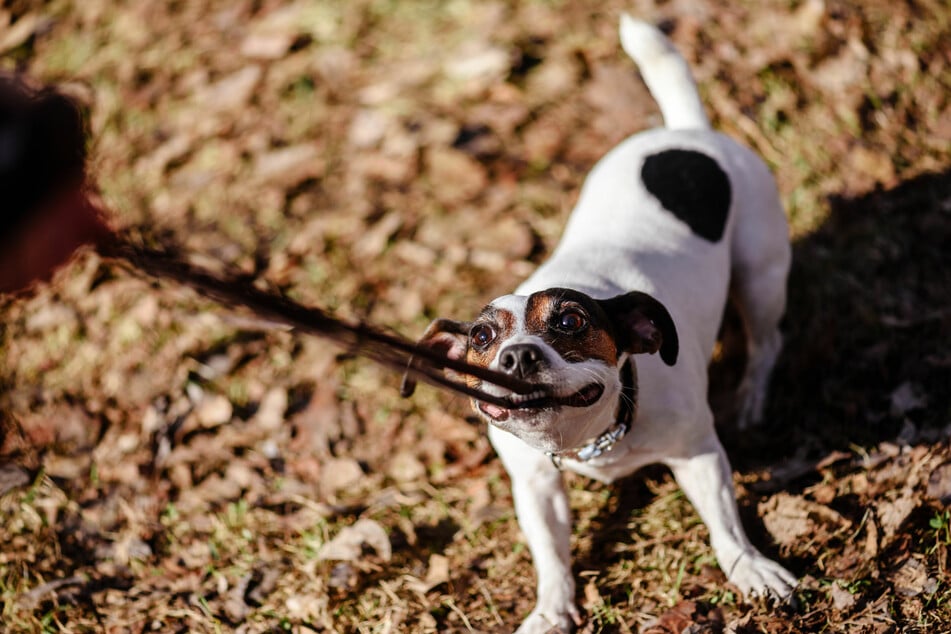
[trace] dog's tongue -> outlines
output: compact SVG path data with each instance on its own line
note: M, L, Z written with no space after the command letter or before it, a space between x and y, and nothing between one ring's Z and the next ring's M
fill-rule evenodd
M482 402L481 407L485 413L494 419L500 420L507 418L508 410L498 406L488 403Z

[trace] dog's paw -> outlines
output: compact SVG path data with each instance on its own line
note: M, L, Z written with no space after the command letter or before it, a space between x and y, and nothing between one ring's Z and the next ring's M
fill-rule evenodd
M736 561L728 573L729 580L741 590L747 597L760 596L766 596L785 601L790 600L797 585L797 578L783 567L775 562L754 551L745 553Z
M570 604L560 610L544 609L537 605L516 631L516 634L568 634L574 631L576 625L581 625L580 615L575 604Z

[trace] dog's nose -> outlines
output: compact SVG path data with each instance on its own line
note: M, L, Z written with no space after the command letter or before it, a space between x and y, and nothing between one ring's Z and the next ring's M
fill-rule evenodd
M527 377L538 371L544 360L544 355L540 348L533 344L514 344L507 347L501 352L499 360L500 369L506 373L521 378Z

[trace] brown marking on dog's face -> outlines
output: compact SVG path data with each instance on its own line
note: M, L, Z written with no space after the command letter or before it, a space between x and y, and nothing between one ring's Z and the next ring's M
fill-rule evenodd
M516 317L510 311L488 305L472 323L468 335L468 349L466 359L468 363L487 368L491 364L497 353L500 346L512 335L517 323ZM475 377L467 376L467 381L470 386L477 387L481 384L481 380Z
M473 322L464 322L447 319L436 319L426 329L418 344L441 352L451 359L463 359L470 364L488 368L497 354L498 349L513 333L519 321L512 312L489 304ZM449 378L463 381L469 386L477 389L481 387L482 380L469 374L459 373L447 368L444 374ZM405 397L412 395L416 386L416 380L409 369L404 375L400 393Z
M525 323L526 332L540 337L566 361L571 363L589 360L600 360L610 365L616 364L618 353L613 326L598 303L586 294L566 289L549 289L529 296L526 308Z

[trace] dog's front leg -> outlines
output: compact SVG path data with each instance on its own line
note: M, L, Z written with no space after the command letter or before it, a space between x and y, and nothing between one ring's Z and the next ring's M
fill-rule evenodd
M537 577L537 597L536 606L518 630L519 634L556 631L570 632L573 622L578 623L580 619L574 600L575 585L570 564L570 547L571 515L561 473L546 458L547 466L544 462L529 471L522 464L516 473L510 472L513 482L513 493L518 520L531 552Z
M570 552L571 514L562 476L547 456L529 448L513 437L503 432L491 433L493 442L510 476L517 518L530 550L537 577L536 606L518 629L516 634L529 634L553 632L570 632L581 620L575 602L575 584L571 569Z
M732 583L739 587L744 594L761 595L766 594L783 599L789 598L797 583L796 577L778 564L764 556L750 543L740 522L730 466L721 444L711 429L709 436L700 442L687 458L665 459L678 483L701 517L708 529L712 546L720 566Z

